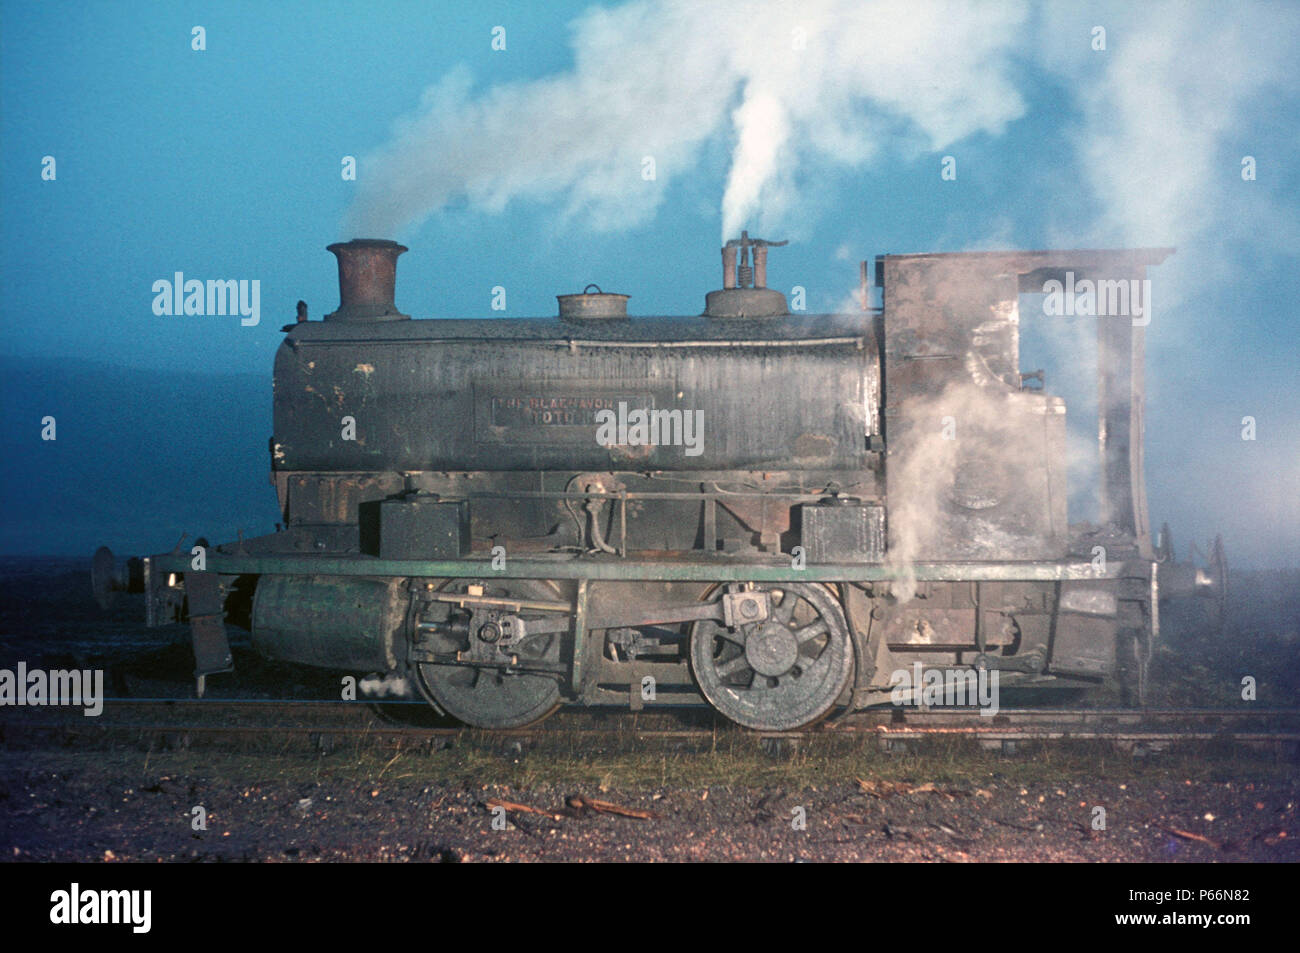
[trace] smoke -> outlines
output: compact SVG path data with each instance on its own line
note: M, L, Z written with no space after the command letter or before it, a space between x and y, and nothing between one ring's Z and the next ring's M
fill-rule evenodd
M1070 91L1059 125L1074 153L1079 184L1099 202L1092 224L1057 221L1053 244L1165 245L1213 232L1245 238L1264 221L1290 248L1300 244L1300 227L1273 204L1265 187L1221 198L1224 144L1237 134L1243 105L1273 87L1291 84L1300 11L1280 5L1251 6L1249 16L1225 17L1221 7L1192 4L1107 5L828 0L799 3L759 0L739 6L680 0L643 1L585 11L570 24L574 67L552 76L479 88L465 68L453 69L424 93L418 110L398 123L392 140L363 159L359 196L343 222L346 235L398 235L454 201L497 213L516 200L562 201L561 215L600 231L627 229L650 219L677 178L698 173L704 144L719 140L731 149L719 211L724 240L745 227L762 231L790 229L801 202L801 172L818 161L858 168L889 153L906 157L942 150L980 131L996 136L1027 111L1022 90L1046 80ZM1107 28L1105 49L1095 49L1097 24Z
M1177 246L1177 253L1152 272L1155 305L1147 339L1147 479L1154 523L1170 518L1177 534L1203 539L1223 531L1236 564L1295 565L1300 526L1300 468L1285 434L1295 415L1274 415L1277 437L1271 446L1249 454L1236 431L1243 414L1273 404L1255 374L1262 355L1237 342L1275 321L1237 303L1250 284L1275 285L1300 251L1300 230L1287 176L1279 172L1294 159L1265 127L1292 124L1300 83L1295 63L1300 44L1300 7L1251 2L1228 8L1205 3L1097 5L1081 10L1062 3L1045 7L1036 39L1037 61L1070 91L1073 116L1060 125L1090 217L1069 200L1046 209L1051 247ZM1070 436L1070 466L1087 477L1072 486L1096 486L1095 431L1076 395L1091 391L1096 358L1092 324L1051 319L1048 346L1058 352L1053 390L1066 396L1075 427ZM1099 53L1077 42L1097 24L1107 25L1107 49ZM1205 341L1219 339L1212 383L1201 379ZM1246 156L1259 163L1258 178L1242 177ZM1205 461L1191 462L1188 446L1206 446ZM1082 338L1083 348L1070 348L1070 337ZM1294 406L1294 387L1282 399ZM1077 358L1090 353L1090 367Z
M765 182L773 182L781 166L780 161L790 134L790 124L787 111L780 97L751 85L746 91L744 103L733 113L733 122L739 133L730 176L723 198L723 240L736 232L749 215L765 205L762 201ZM772 207L776 201L773 197L765 204Z
M875 158L886 143L903 153L939 150L975 132L999 133L1026 108L1011 79L1011 52L1026 14L1022 4L972 6L945 0L867 3L839 0L798 4L759 0L739 6L670 0L590 9L571 24L574 67L566 73L479 90L466 70L454 69L425 93L418 111L398 124L392 141L361 161L360 192L343 225L346 235L398 235L453 202L466 201L485 211L501 211L513 200L563 200L563 215L602 231L630 228L651 218L676 178L697 173L703 145L720 139L733 147L720 207L722 237L732 237L743 228L780 231L799 202L799 172L818 159L853 167Z
M1243 188L1239 161L1252 150L1243 116L1253 99L1296 86L1295 58L1300 9L1283 5L1243 4L1234 16L1225 16L1224 8L1209 3L1153 3L1138 5L1100 5L1081 13L1064 3L1047 6L1037 47L1040 65L1062 79L1073 92L1078 119L1065 127L1086 187L1098 201L1098 212L1085 237L1099 244L1121 247L1181 245L1212 234L1217 242L1245 239L1262 226L1275 230L1286 247L1297 249L1298 226L1269 196L1270 188ZM1096 23L1110 24L1105 51L1097 51L1077 40ZM1058 247L1079 247L1080 229L1058 224Z
M899 451L890 464L899 474L890 484L888 565L896 574L890 590L897 601L907 602L916 594L915 562L939 559L996 560L1052 555L1060 540L1052 540L1053 533L1064 535L1065 501L1055 496L1064 483L1063 474L1047 475L1043 461L1059 458L1058 442L1064 438L1063 419L1052 413L1043 414L1044 396L1016 391L998 381L953 381L938 395L911 401L903 414L894 420ZM1041 553L1032 552L1035 538Z

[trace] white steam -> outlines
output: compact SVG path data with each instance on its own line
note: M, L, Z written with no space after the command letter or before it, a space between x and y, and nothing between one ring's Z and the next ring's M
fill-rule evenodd
M359 195L344 221L344 235L399 235L454 201L497 213L515 200L560 201L563 215L598 231L624 230L652 218L676 178L699 173L705 143L722 141L731 151L719 208L724 240L747 228L775 235L799 222L800 182L818 162L858 168L885 155L904 160L943 150L979 132L996 136L1027 111L1023 90L1054 83L1066 96L1055 131L1069 142L1077 168L1067 172L1098 203L1090 227L1078 229L1077 203L1044 209L1055 247L1169 245L1221 230L1245 238L1264 221L1285 247L1296 247L1300 228L1272 207L1266 187L1243 192L1224 149L1242 134L1241 113L1252 98L1295 85L1293 66L1300 10L1282 5L1247 5L1240 16L1226 16L1220 6L1191 4L962 3L943 0L753 0L742 5L641 0L583 12L571 25L574 67L548 77L478 88L466 69L454 68L425 92L418 110L398 123L391 141L363 159ZM1105 50L1095 49L1097 27L1106 27Z
M891 467L897 469L897 480L891 478L888 521L889 540L887 565L897 574L890 591L898 602L907 602L916 594L915 562L953 558L967 560L1001 560L1028 553L1031 546L1043 547L1044 558L1054 545L1053 534L1065 534L1062 501L1053 499L1052 482L1042 465L1053 453L1048 427L1063 426L1063 419L1042 412L1043 396L1017 391L996 380L951 381L938 395L912 398L893 426L902 433Z
M676 177L697 172L703 144L718 138L733 145L721 208L722 237L733 237L743 228L779 232L797 206L799 170L817 159L852 166L870 160L886 144L901 151L939 150L978 131L996 135L1026 107L1009 76L1025 10L1020 4L974 6L944 0L870 3L836 0L795 4L771 0L729 5L670 0L587 10L572 24L573 69L559 75L476 90L468 72L456 68L425 93L419 111L399 124L393 141L362 161L361 191L344 224L345 235L397 235L455 200L496 212L515 199L562 200L565 213L598 230L620 230L652 217Z
M1058 3L1045 7L1038 47L1040 66L1057 75L1071 90L1080 119L1065 127L1087 189L1100 201L1099 213L1088 237L1100 244L1115 247L1181 245L1207 233L1240 239L1265 223L1289 236L1288 246L1294 248L1297 224L1283 217L1267 196L1269 189L1242 188L1239 159L1252 151L1252 136L1243 119L1254 99L1263 96L1276 103L1278 92L1297 89L1295 62L1300 26L1300 8L1283 4L1239 4L1232 12L1212 3L1101 4L1079 10L1074 4ZM1094 28L1093 23L1109 25L1106 51L1096 51L1077 39ZM1058 247L1067 247L1081 237L1076 229L1060 234Z
M763 202L764 185L774 180L781 166L781 158L790 134L788 115L780 97L769 92L756 90L753 86L747 89L744 101L731 117L739 134L730 176L723 198L723 240L735 234L753 211L765 206L771 210L775 199Z

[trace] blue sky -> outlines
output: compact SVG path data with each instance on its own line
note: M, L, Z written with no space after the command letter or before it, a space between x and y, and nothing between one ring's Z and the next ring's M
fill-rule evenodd
M1157 312L1148 336L1148 475L1153 525L1168 519L1181 541L1224 533L1239 565L1300 565L1300 278L1298 13L1293 5L964 5L476 4L256 3L3 3L0 7L0 266L4 355L17 358L84 358L134 368L265 374L299 297L317 319L337 305L336 267L324 246L371 222L412 248L399 264L397 304L416 317L488 317L492 287L508 288L506 317L554 313L554 296L592 282L630 295L633 314L695 314L719 279L717 250L725 217L792 245L772 253L772 284L806 287L811 312L842 307L857 282L857 262L884 253L1009 248L1178 245L1179 253L1153 273ZM236 317L155 316L151 284L179 270L188 277L260 279L262 323L244 328ZM1044 359L1070 389L1072 329L1047 330ZM7 449L11 477L39 459L22 436ZM957 181L939 179L942 156L956 157ZM358 157L357 181L339 175L346 155ZM1256 440L1241 440L1242 417L1256 418ZM56 158L57 179L41 179L43 156ZM656 179L640 175L645 154L656 156ZM1255 157L1256 179L1242 180L1240 161ZM193 27L206 30L206 50L191 49ZM495 26L505 27L506 50L491 49ZM1106 26L1106 49L1094 49L1096 25Z

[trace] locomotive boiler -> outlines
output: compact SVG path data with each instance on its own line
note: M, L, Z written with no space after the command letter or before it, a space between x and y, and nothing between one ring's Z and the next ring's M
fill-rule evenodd
M336 244L341 306L322 321L290 324L275 359L271 472L285 524L269 535L147 557L137 564L150 624L189 622L199 681L232 668L228 627L248 628L254 648L268 658L356 673L396 673L435 707L469 724L494 729L532 724L562 705L708 704L741 726L779 731L897 697L900 672L936 673L940 679L997 671L1002 686L1089 687L1113 679L1138 702L1157 624L1157 563L1150 543L1142 466L1144 323L1122 314L1097 319L1101 523L1067 522L1065 405L1020 368L1018 295L1068 273L1073 281L1140 281L1169 249L881 255L873 268L883 306L870 309L864 262L862 309L841 314L791 314L784 294L766 285L770 242L743 235L722 247L723 281L697 317L629 317L626 296L589 288L559 297L556 318L413 321L394 304L398 243L368 239ZM102 597L120 583L110 554L98 555L95 586Z

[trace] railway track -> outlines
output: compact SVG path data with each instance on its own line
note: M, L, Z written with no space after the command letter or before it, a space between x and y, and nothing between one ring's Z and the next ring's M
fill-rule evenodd
M402 745L466 740L541 740L563 738L576 742L621 739L649 742L715 743L720 738L758 738L778 749L814 739L843 739L900 751L934 738L969 737L985 747L1013 752L1018 745L1041 742L1106 741L1125 749L1157 749L1177 742L1212 741L1277 748L1294 756L1300 749L1300 709L1006 709L991 717L974 709L881 709L865 711L799 731L755 734L717 718L708 710L648 714L604 709L561 712L536 727L488 732L448 723L431 723L431 711L422 703L382 703L196 699L108 699L101 715L87 718L79 709L10 708L0 721L0 743L7 747L80 744L147 743L151 746L182 747L241 741L283 741L286 749L296 741L329 750L351 740L378 745Z

